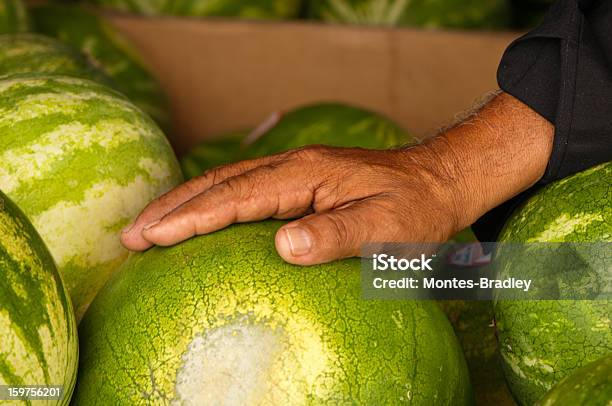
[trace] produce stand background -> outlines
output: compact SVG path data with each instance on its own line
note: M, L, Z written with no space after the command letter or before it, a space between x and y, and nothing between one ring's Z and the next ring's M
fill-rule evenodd
M169 96L175 127L172 135L178 154L182 153L199 141L232 130L256 126L273 112L290 109L305 103L330 100L349 102L385 113L418 137L423 138L470 106L486 93L496 88L496 70L503 51L519 34L512 32L469 32L395 28L354 27L303 22L255 22L136 16L111 13L106 17L137 46Z

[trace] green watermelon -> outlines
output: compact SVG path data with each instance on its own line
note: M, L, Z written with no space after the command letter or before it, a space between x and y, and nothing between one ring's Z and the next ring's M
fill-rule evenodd
M23 32L29 30L29 20L26 9L22 0L0 0L0 34Z
M509 406L515 404L505 380L501 364L493 320L493 306L491 301L444 300L445 301L437 301L451 323L464 353L470 374L470 378L475 394L475 405L484 405ZM477 238L470 228L466 228L452 238L448 243L463 244L477 242ZM451 251L442 252L442 257L446 257Z
M57 403L64 405L68 404L75 384L78 358L78 345L76 324L71 304L51 256L40 237L25 216L4 194L0 191L0 385L18 386L33 385L63 385L63 399Z
M521 404L532 404L542 397L553 385L579 367L612 351L611 300L572 301L568 300L544 301L498 301L495 305L496 326L506 375L513 393ZM510 218L500 236L500 242L612 242L612 201L611 196L612 174L612 161L548 185L532 197ZM536 269L540 275L550 275L550 269ZM604 281L610 275L601 275Z
M69 291L77 316L81 315L113 269L126 259L127 252L119 243L119 232L152 199L176 185L182 180L178 163L165 137L154 123L123 96L100 84L80 79L54 76L0 80L0 188L21 207L41 235L55 259Z
M168 0L164 1L154 0L142 0L138 1L124 0L89 0L90 3L116 10L132 12L147 15L172 15L202 17L235 17L249 19L289 19L298 17L301 6L301 0Z
M540 406L561 406L565 405L580 406L609 406L612 402L612 353L579 369L571 375L565 378L556 385L537 404Z
M507 0L310 0L309 13L312 18L333 22L355 24L395 26L416 26L436 28L440 27L453 28L501 29L509 27L511 14Z
M484 405L509 406L515 404L504 377L493 322L493 304L489 301L476 301L451 300L438 302L451 323L463 350L467 363L475 395L475 405Z
M434 302L400 301L366 301L361 298L360 260L355 258L311 267L300 267L286 263L276 253L273 238L282 222L268 221L232 226L216 233L194 238L170 248L156 247L131 257L97 296L80 326L82 354L75 400L75 405L180 403L191 404L361 404L379 405L407 403L464 405L471 402L469 380L464 359L448 322Z
M117 89L123 93L136 105L149 115L165 130L170 130L170 121L166 98L156 80L151 74L132 45L109 24L101 17L82 7L74 5L43 5L30 8L30 12L35 28L39 32L56 38L80 50L99 68L108 76L112 78Z
M381 148L387 148L417 143L417 140L389 119L367 110L343 104L333 103L322 103L299 108L282 115L278 121L266 131L262 131L256 139L245 139L245 157L257 157L277 153L307 145L320 144L342 147Z
M249 133L249 131L234 131L213 139L201 143L192 149L180 161L184 176L188 179L201 175L205 170L229 163L241 160L243 154L241 142Z
M70 46L52 38L35 34L16 34L12 35L0 35L0 79L23 74L38 73L44 73L52 75L62 75L88 79L111 85L113 81L94 65L82 54Z

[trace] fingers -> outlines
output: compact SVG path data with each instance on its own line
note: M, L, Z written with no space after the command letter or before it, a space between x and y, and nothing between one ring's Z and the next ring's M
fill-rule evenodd
M304 214L310 209L315 187L309 184L309 175L299 165L287 164L281 167L264 165L219 183L180 205L163 217L159 222L144 228L141 234L146 243L167 246L172 245L196 235L206 234L218 230L236 222L244 222L261 220L270 217L285 218Z
M164 216L201 193L230 177L241 174L259 166L267 163L273 158L268 157L260 159L245 161L216 168L198 177L188 181L149 203L132 224L126 227L121 234L121 241L124 246L130 250L139 251L149 248L152 244L141 236L144 228L149 227Z
M321 213L316 213L290 223L284 226L277 232L275 242L278 253L287 262L300 265L310 265L328 262L342 258L358 256L362 244L369 241L388 241L394 237L395 231L384 223L385 211L376 204L377 197L357 202L347 207Z

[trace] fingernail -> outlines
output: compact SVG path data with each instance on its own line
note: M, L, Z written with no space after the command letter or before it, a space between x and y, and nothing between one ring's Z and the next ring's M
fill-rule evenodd
M303 229L298 227L292 227L284 230L289 246L292 255L298 257L309 253L312 247L312 243L311 238L309 233Z
M129 233L132 229L134 227L135 223L132 222L123 228L121 232L123 234Z
M143 228L143 230L147 230L155 226L160 223L161 220L157 220L155 221L154 221L145 225Z

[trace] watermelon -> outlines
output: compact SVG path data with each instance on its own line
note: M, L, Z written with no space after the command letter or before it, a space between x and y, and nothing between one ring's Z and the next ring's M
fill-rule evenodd
M132 1L128 0L89 0L90 3L114 10L127 11L147 15L170 15L204 17L235 17L249 19L288 19L297 17L301 7L301 0L171 0L167 1L149 0Z
M580 406L606 406L612 404L612 353L579 369L572 374L561 381L537 403L540 406L561 406L565 405Z
M157 247L132 256L97 296L80 326L82 354L75 400L75 405L180 403L191 404L363 404L377 405L407 403L422 404L470 404L471 394L466 366L450 325L434 302L400 301L365 301L361 299L360 260L355 258L311 267L300 267L286 263L275 253L274 236L282 222L267 221L232 226L212 234L197 237L170 248Z
M495 305L496 326L506 375L513 394L521 404L532 404L542 397L553 385L579 367L602 356L612 352L612 329L610 318L612 311L612 300L549 300L545 301L498 301ZM531 198L510 218L500 236L501 242L612 242L612 162L608 162L551 184L541 190ZM535 270L542 275L550 275L553 270L544 268ZM604 282L609 275L600 275Z
M29 30L29 20L26 9L22 0L0 0L0 34L23 32Z
M122 95L98 83L76 78L35 76L0 80L0 189L16 202L31 220L54 256L71 297L77 316L82 315L88 304L114 268L126 259L127 251L120 245L119 232L152 199L178 184L182 179L178 163L166 138L152 121Z
M505 380L502 368L493 320L493 306L492 301L444 300L438 302L453 327L466 359L475 396L475 405L486 405L509 406L515 404ZM461 245L478 242L471 228L466 228L449 240L449 243ZM451 253L450 249L438 254L437 258L444 258Z
M123 93L136 105L149 115L167 132L170 128L170 120L166 98L158 83L149 71L134 47L108 23L101 17L82 7L74 5L55 5L51 4L32 7L30 11L35 28L40 33L54 37L80 50L100 69L113 80L116 88Z
M484 405L509 406L515 404L506 382L502 368L493 321L493 304L489 301L478 301L450 300L438 302L451 323L462 348L468 367L475 395L475 405Z
M40 237L22 212L0 191L0 381L0 385L18 386L31 385L63 385L63 398L58 404L68 405L75 383L78 358L77 329L72 307L61 279L50 253Z
M0 35L0 79L23 74L36 73L44 73L52 75L61 75L77 77L101 82L111 85L113 81L95 66L82 54L68 45L49 37L35 34Z
M443 27L447 28L478 29L503 29L509 27L511 14L507 0L310 0L309 13L312 18L330 22L353 24L394 26L416 26L436 28Z
M418 141L392 121L371 111L348 105L336 103L321 103L298 108L280 116L277 122L264 131L252 133L244 142L245 156L250 157L258 157L281 152L294 148L315 144L343 147L356 147L377 149L388 148L418 143ZM256 138L250 138L254 134L259 136Z
M201 143L192 149L180 161L184 176L188 179L201 175L206 170L222 165L241 160L243 154L241 142L249 133L249 131L234 131Z

